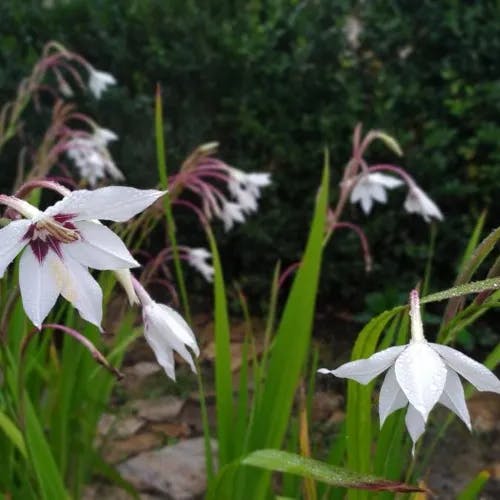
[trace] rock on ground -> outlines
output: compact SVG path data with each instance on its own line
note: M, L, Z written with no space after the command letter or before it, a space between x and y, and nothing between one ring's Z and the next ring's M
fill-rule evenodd
M202 495L206 488L206 475L203 437L180 441L179 443L156 450L142 453L120 464L118 469L123 478L130 482L140 491L163 495L166 499L177 500L192 500ZM216 452L216 443L212 440L212 451Z

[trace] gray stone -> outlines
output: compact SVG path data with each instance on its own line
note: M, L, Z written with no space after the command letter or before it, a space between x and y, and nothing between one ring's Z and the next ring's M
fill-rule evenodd
M138 416L152 422L159 422L170 421L176 418L181 410L184 403L182 399L172 396L164 396L164 397L153 399L148 399L136 400L131 403L131 407L136 411Z
M166 498L174 500L192 500L203 494L206 488L206 474L203 437L180 441L179 443L156 450L142 453L120 464L118 468L123 478L130 482L140 491L163 494ZM212 440L212 451L216 452L216 443Z

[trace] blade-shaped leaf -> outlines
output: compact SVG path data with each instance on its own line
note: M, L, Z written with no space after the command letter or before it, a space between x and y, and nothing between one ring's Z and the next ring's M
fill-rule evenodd
M396 481L391 481L375 476L353 472L347 469L330 465L322 462L285 451L268 449L255 451L242 460L242 465L252 466L262 468L267 470L293 474L323 482L338 487L353 488L376 491L409 492L423 491L421 488Z
M479 281L471 282L429 295L420 299L420 303L422 304L439 301L455 297L457 297L473 293L479 293L488 290L493 290L500 289L500 276Z
M224 279L217 245L211 229L207 226L206 230L210 246L214 271L214 290L215 312L214 316L215 344L216 361L215 366L215 379L218 446L220 467L226 464L232 459L233 424L234 408L233 401L230 344L230 330Z

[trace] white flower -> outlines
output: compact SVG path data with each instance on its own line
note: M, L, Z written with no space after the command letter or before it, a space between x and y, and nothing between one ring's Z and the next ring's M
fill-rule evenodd
M109 73L97 70L90 65L88 65L89 74L89 78L88 85L90 90L98 100L101 96L102 92L104 92L108 87L108 86L116 84L116 80L113 75Z
M406 199L404 203L404 207L408 213L420 213L426 222L430 222L431 218L433 217L439 220L443 220L443 214L435 203L428 197L424 191L415 184L411 185Z
M92 135L88 137L77 137L67 142L67 154L73 161L79 172L80 176L88 182L90 186L94 186L101 179L108 175L114 180L120 181L124 180L123 174L118 168L114 162L107 148L108 142L115 140L119 137L108 129L97 127Z
M456 350L446 346L427 342L424 337L419 305L418 293L414 290L410 296L411 336L410 343L404 346L391 347L373 355L368 359L349 362L334 370L320 369L319 373L330 373L338 377L351 379L363 384L367 384L378 375L389 369L382 384L379 400L379 411L381 427L389 414L401 408L408 406L405 423L414 444L424 432L429 413L438 402L451 410L471 429L470 418L466 404L463 390L458 373L481 391L489 391L500 393L500 380L487 368Z
M175 380L175 362L173 353L174 349L190 366L193 372L197 372L191 354L186 345L191 349L196 356L199 356L199 348L192 330L182 317L175 311L166 305L155 302L138 282L134 280L134 286L138 296L143 306L143 319L145 328L144 333L146 339L153 351L158 362L164 369L166 373L171 379Z
M270 185L271 182L270 173L246 173L240 170L230 167L226 167L229 174L228 188L231 194L235 199L237 204L240 206L243 213L249 213L254 212L258 209L257 200L259 200L261 188Z
M112 131L108 129L100 127L96 127L92 137L95 142L101 146L106 147L108 143L117 140L118 136Z
M362 174L352 190L350 196L351 203L355 203L359 201L363 210L368 215L373 205L373 201L377 201L381 203L386 203L387 199L386 189L392 189L400 186L404 183L394 177L377 172L374 173Z
M218 214L219 218L223 221L225 230L226 232L230 230L233 226L235 222L243 223L245 220L243 213L242 208L239 204L231 202L225 201L222 207Z
M102 316L102 291L87 269L112 270L139 266L119 237L109 229L95 220L99 219L124 222L143 210L165 193L155 190L141 190L133 188L112 186L91 191L83 190L74 191L62 200L49 207L43 212L24 201L10 196L0 195L0 202L12 207L28 219L14 220L0 231L0 277L18 254L22 251L19 267L19 282L23 306L28 317L39 328L60 294L73 304L84 319L100 327Z
M193 248L188 250L187 254L187 258L190 265L201 273L208 282L212 282L214 273L214 268L206 261L211 258L211 253L207 249L203 248Z

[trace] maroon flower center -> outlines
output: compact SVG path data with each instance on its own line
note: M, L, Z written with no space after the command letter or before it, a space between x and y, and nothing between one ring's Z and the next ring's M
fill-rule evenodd
M75 225L69 221L75 216L72 214L59 214L52 217L48 217L32 224L24 236L24 240L29 240L30 247L38 261L42 263L50 248L62 259L61 244L71 243L80 239L80 235Z

